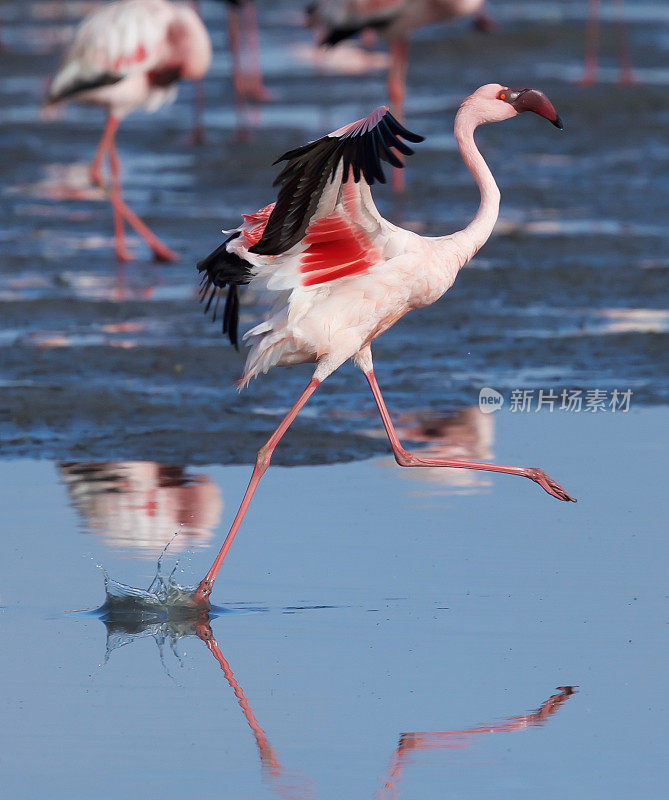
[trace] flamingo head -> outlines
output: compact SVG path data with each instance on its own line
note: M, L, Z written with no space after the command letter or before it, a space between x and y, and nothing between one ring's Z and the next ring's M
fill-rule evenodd
M553 105L545 94L539 90L527 88L509 89L511 88L502 88L497 95L497 99L507 103L519 114L525 111L531 111L547 119L555 126L559 129L563 129L563 124Z
M511 88L496 84L489 84L481 87L468 98L463 105L475 106L478 112L479 123L500 121L514 117L526 111L531 111L547 119L558 128L562 130L562 122L554 107L546 95L537 89L523 88Z

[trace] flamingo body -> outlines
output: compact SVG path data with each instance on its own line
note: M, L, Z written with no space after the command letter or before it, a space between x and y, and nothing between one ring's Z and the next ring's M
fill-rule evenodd
M79 26L48 92L47 103L54 104L73 100L106 108L108 115L107 125L90 168L91 181L103 186L101 170L103 159L108 155L111 175L110 199L113 207L116 256L121 262L131 259L125 245L124 223L128 222L147 242L158 260L176 260L175 256L122 201L120 181L120 162L116 152L115 137L120 120L140 107L150 112L173 100L180 80L198 81L209 69L212 52L210 39L198 14L186 3L172 3L167 0L120 0L105 5L91 13Z
M539 91L491 84L481 87L463 103L456 117L455 134L462 157L482 192L478 213L464 230L442 237L422 237L383 220L373 202L369 186L385 179L380 162L401 166L397 153L407 156L413 152L406 142L418 143L423 139L402 126L384 105L364 118L286 154L279 161L287 162L275 182L281 186L276 203L244 217L244 223L228 233L227 241L197 265L203 276L202 296L208 308L227 288L222 327L233 344L237 342L238 306L237 286L249 283L269 294L274 302L268 318L245 334L250 346L241 386L274 366L312 362L317 364L311 381L258 455L247 491L220 552L195 594L195 603L207 603L214 582L278 442L319 384L348 359L353 359L367 377L396 459L401 466L446 466L503 472L530 478L559 500L573 500L544 470L474 462L418 457L407 451L399 441L373 372L371 343L409 311L434 303L453 283L459 270L488 240L498 215L500 195L493 176L474 143L474 131L479 125L509 119L530 110L562 127L560 119L547 97Z
M198 80L206 74L211 61L211 43L207 32L198 15L186 3L172 3L165 0L121 0L101 7L86 18L78 28L61 66L52 82L48 97L50 103L71 100L103 106L118 120L140 107L153 112L175 98L178 80Z
M422 26L478 14L484 8L485 0L321 0L312 6L311 11L313 21L325 28L323 43L334 44L357 33L366 28L373 28L379 30L389 39L407 35L412 31Z

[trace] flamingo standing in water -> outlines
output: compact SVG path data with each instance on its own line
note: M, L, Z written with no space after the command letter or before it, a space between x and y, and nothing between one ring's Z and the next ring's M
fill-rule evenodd
M98 185L103 185L101 170L104 157L108 155L111 178L110 200L113 208L116 256L121 261L128 261L131 257L125 243L124 220L143 237L158 260L169 261L177 258L125 204L122 198L120 180L120 164L116 148L115 137L120 121L131 112L142 107L152 112L175 98L179 80L200 80L208 70L211 60L211 42L200 17L189 5L161 0L121 0L100 7L85 18L76 31L59 70L53 79L47 98L48 105L73 100L83 103L102 106L108 113L107 124L90 168L91 180Z
M532 479L558 500L574 499L541 469L445 459L421 458L407 451L399 441L373 372L371 342L408 312L432 304L451 287L459 271L488 240L498 216L500 194L494 178L476 146L473 133L479 125L506 120L532 110L561 129L561 120L548 98L536 89L511 89L494 83L481 87L464 101L455 119L455 136L463 159L480 189L481 201L475 217L465 229L451 235L427 238L389 223L381 217L372 200L370 184L384 180L381 159L400 167L395 150L407 156L413 152L405 142L421 142L422 138L397 123L387 107L379 107L365 117L279 158L287 163L275 182L281 186L277 202L247 216L216 251L197 264L203 275L203 295L209 308L215 296L227 287L222 329L236 346L239 311L238 286L249 283L274 295L275 303L269 318L249 331L244 338L251 344L240 386L277 365L317 363L311 381L265 445L259 451L247 491L220 552L195 593L195 602L206 603L217 575L276 445L319 384L350 358L361 368L370 386L397 462L403 467L455 467L503 472Z
M598 67L599 33L599 19L601 7L601 0L588 0L586 28L586 46L584 72L580 81L581 85L588 86L596 82ZM628 85L634 84L635 80L632 70L629 49L627 26L625 18L624 0L614 0L616 17L615 24L616 46L619 69L619 82Z
M256 10L252 0L219 0L228 6L227 26L229 42L233 65L233 89L238 111L249 101L265 102L273 98L270 92L263 84L260 55L258 27ZM205 102L203 81L198 81L195 86L194 109L194 127L191 139L193 144L201 144L204 140L204 134L201 122ZM192 0L194 6L200 11L200 0Z
M409 53L410 35L417 28L438 22L452 21L465 17L474 17L476 27L481 30L492 30L493 22L485 12L486 0L318 0L307 7L308 23L323 30L321 45L332 45L368 29L374 29L382 32L389 42L391 60L388 75L388 88L392 112L400 122L404 122L404 103L406 91L406 77ZM397 191L403 191L403 174L396 169L393 174L393 188Z

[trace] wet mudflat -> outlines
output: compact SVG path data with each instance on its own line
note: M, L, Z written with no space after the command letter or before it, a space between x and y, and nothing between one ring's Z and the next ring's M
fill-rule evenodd
M163 573L191 585L204 574L233 517L257 449L310 377L308 367L274 372L239 395L231 388L244 363L197 307L195 264L240 217L271 201L275 156L387 102L384 74L355 75L359 50L315 68L309 35L296 26L299 3L259 3L264 74L276 100L250 114L251 129L240 134L233 105L221 3L201 2L217 53L206 83L205 144L189 147L193 88L184 86L174 107L125 121L119 137L127 200L181 256L175 265L152 264L141 242L130 239L139 261L119 268L113 257L111 212L103 193L88 186L86 167L103 125L99 111L72 107L55 121L37 113L62 42L88 4L81 2L2 2L0 93L0 640L0 769L3 789L14 798L202 797L209 798L473 797L619 798L663 796L668 777L663 749L666 708L666 516L667 325L669 13L662 3L627 2L636 86L617 87L613 35L603 27L601 84L577 88L583 48L585 2L498 4L499 33L482 39L463 25L418 33L409 72L408 125L428 138L409 163L407 194L398 202L383 187L374 193L384 216L432 236L463 227L479 200L451 139L454 111L467 92L490 81L544 88L566 121L565 133L527 118L480 132L479 141L502 190L502 211L495 235L442 301L400 322L375 347L377 375L404 441L433 455L542 466L580 500L577 506L556 503L527 480L460 471L400 470L392 461L363 378L348 366L319 389L277 452L216 586L213 620L107 619L71 610L97 608L105 600L103 573L131 587L149 587L164 546ZM535 410L539 391L581 390L582 411ZM477 406L483 386L504 395L503 410L484 416ZM266 308L247 293L242 310L243 329L260 320ZM511 411L513 389L533 391L531 412ZM612 391L632 391L630 412L611 412ZM586 411L585 396L597 390L607 395L600 411Z
M5 19L0 134L3 157L0 236L3 253L0 277L0 337L2 396L0 427L4 456L107 459L130 458L178 463L250 463L270 424L290 406L311 375L307 367L273 373L238 397L230 385L242 373L243 357L228 346L197 305L194 263L221 242L220 231L273 199L274 159L282 152L363 115L387 99L384 73L334 74L312 65L309 35L295 24L298 4L261 4L261 40L266 79L276 100L251 113L255 128L240 136L231 94L229 57L224 47L224 10L220 3L202 3L216 49L213 67L206 80L205 145L194 148L185 144L192 122L192 86L183 86L176 104L151 116L135 114L124 122L119 136L126 200L182 258L168 267L151 263L144 245L130 238L139 262L119 268L111 250L112 214L102 192L89 186L86 169L103 126L100 110L71 106L55 121L38 116L46 81L58 63L60 42L75 23L85 3L3 3ZM636 403L667 402L666 368L661 357L667 346L667 98L668 10L662 3L629 4L631 48L640 86L618 87L612 31L603 27L601 84L586 90L575 85L583 52L584 3L516 3L498 8L501 30L493 36L474 35L467 26L427 29L417 34L409 77L407 124L428 138L408 164L406 196L396 201L385 187L374 188L381 212L390 219L432 236L463 228L477 208L478 193L455 148L451 127L458 104L475 86L492 81L541 86L566 120L564 133L527 115L506 125L487 126L478 138L502 191L501 217L495 235L442 301L401 321L375 345L377 374L391 409L429 411L438 413L475 404L482 385L508 394L513 388L633 388ZM381 453L383 445L361 434L373 405L365 383L354 369L344 368L320 390L295 426L293 446L278 450L274 463L328 463ZM266 308L247 293L241 313L244 331L261 318ZM350 56L343 56L336 69L355 67Z

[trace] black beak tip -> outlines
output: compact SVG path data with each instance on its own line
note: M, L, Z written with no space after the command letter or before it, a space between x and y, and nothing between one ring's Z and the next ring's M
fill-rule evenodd
M552 124L556 127L562 131L564 127L561 118L557 115L556 119L551 121Z

